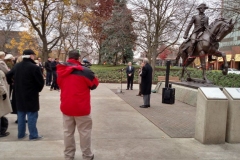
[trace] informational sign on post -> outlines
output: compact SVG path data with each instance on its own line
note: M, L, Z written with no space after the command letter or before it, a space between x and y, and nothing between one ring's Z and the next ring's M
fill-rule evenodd
M227 122L226 139L227 142L230 143L240 143L240 116L239 118L240 112L240 104L239 106L240 100L240 88L229 88L225 87L227 88L223 88L223 91L227 97L229 101L228 105Z
M200 87L201 91L203 92L206 97L206 98L210 100L211 99L227 99L223 92L218 88L214 87Z
M224 88L228 93L231 97L232 99L236 100L240 100L240 88Z
M228 100L226 96L219 88L213 87L201 87L198 89L197 106L196 116L195 135L195 139L204 144L218 144L225 143L226 127L227 118Z

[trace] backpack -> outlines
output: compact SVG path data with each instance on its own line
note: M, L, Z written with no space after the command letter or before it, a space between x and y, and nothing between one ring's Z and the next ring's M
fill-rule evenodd
M0 134L5 134L8 128L8 119L5 117L1 117L0 121L1 121L0 125L1 123L0 130Z

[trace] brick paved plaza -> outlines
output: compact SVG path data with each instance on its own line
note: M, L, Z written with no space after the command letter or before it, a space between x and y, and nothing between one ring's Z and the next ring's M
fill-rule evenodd
M187 114L186 109L192 106L186 106L178 101L173 105L169 105L169 111L166 105L161 103L161 95L156 93L152 95L151 103L151 107L147 109L142 108L143 112L136 109L142 102L142 98L136 96L138 85L134 85L134 90L125 91L126 85L123 85L123 90L128 97L133 97L131 103L131 98L124 100L114 92L121 84L100 84L98 88L92 92L92 115L93 121L92 144L93 151L95 155L95 160L194 160L198 159L211 160L238 160L240 156L240 144L230 144L226 143L221 145L204 145L200 143L193 138L172 138L167 134L169 129L173 132L175 131L180 133L179 129L175 129L180 125L172 122L167 123L166 118L162 118L159 125L151 117L151 110L155 112L166 112L163 114L172 119L180 117L176 115ZM26 139L19 141L17 138L17 126L14 122L16 119L16 115L7 115L9 122L9 128L8 130L11 134L7 137L0 139L0 160L63 160L63 140L62 115L59 109L59 92L55 91L50 91L46 86L40 94L40 98L41 108L39 114L38 126L39 134L44 136L44 139L40 141L30 141ZM75 160L82 160L80 148L78 145ZM194 126L190 123L181 125L187 129ZM174 112L173 107L183 107L185 112L182 112L180 108ZM168 124L170 127L164 126L163 130L160 129L162 124ZM191 115L196 111L192 108ZM79 141L76 133L77 144L79 144ZM181 123L186 122L183 119ZM152 116L157 116L157 113ZM137 106L131 106L135 104Z

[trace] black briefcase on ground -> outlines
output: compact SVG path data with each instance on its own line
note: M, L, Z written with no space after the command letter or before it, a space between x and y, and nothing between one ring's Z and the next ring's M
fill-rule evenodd
M170 104L174 104L175 102L175 88L162 88L162 103Z

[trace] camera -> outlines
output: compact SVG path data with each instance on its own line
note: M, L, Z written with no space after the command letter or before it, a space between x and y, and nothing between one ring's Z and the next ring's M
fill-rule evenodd
M87 59L83 59L83 61L82 65L86 67L90 68L91 65L92 67L92 65Z

